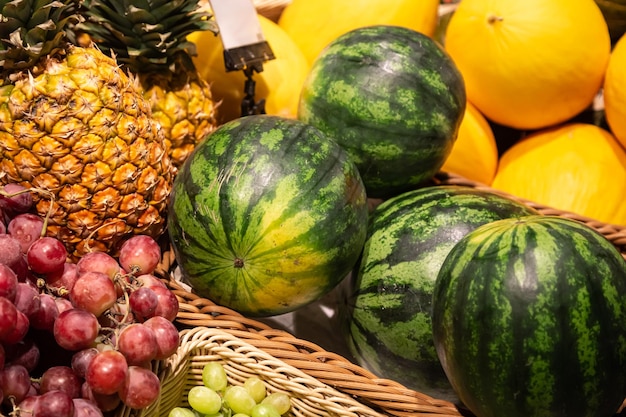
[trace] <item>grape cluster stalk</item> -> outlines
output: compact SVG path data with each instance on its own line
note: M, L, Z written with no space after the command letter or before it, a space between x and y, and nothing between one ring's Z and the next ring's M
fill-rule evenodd
M154 361L166 359L175 353L179 345L179 333L174 323L179 307L178 299L154 273L162 255L158 242L152 237L138 234L124 241L116 257L104 252L91 252L76 261L70 260L64 243L55 237L45 236L46 219L33 212L32 190L16 184L8 184L0 188L0 415L15 417L102 417L110 415L122 406L143 410L159 398L161 383L151 367Z

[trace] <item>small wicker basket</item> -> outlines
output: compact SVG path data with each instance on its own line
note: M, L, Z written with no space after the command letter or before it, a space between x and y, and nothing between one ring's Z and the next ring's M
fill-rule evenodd
M195 355L187 344L192 342L187 335L197 329L203 329L205 335L209 334L209 329L218 330L223 338L225 334L262 352L284 367L294 369L323 385L353 399L354 403L338 403L335 409L329 409L327 413L313 415L342 415L365 416L374 415L407 417L411 416L422 417L430 416L451 417L461 417L460 412L454 404L409 389L394 381L380 378L342 356L324 349L311 341L300 339L287 331L276 329L267 324L244 316L233 310L216 304L189 291L179 281L172 279L169 272L175 261L172 250L166 250L159 274L170 278L164 280L179 300L179 312L175 322L181 329L181 346L176 358L156 364L156 371L162 382L162 397L172 396L168 391L175 386L167 382L177 366L187 367L186 361L194 361L192 357L181 362L181 352ZM194 384L199 383L196 376L188 374L187 383ZM309 401L317 402L318 393L312 392ZM123 409L118 417L133 416ZM299 391L298 395L308 395L303 391ZM136 416L157 415L143 413ZM160 372L170 367L171 371ZM305 401L301 396L298 401Z
M349 417L382 417L383 415L360 403L353 398L315 379L294 367L290 366L228 332L216 328L197 327L181 331L181 343L178 352L165 361L155 364L155 370L162 384L162 393L158 402L143 410L124 409L120 417L145 417L149 416L166 417L171 409L178 406L188 407L186 399L189 391L193 386L202 385L202 368L209 362L218 362L224 365L230 384L241 385L251 376L257 376L265 382L268 393L277 392L287 393L291 397L292 405L289 415L304 417L330 416Z

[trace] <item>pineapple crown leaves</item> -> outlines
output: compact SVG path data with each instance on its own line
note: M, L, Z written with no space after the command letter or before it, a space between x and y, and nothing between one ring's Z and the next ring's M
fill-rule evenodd
M118 61L135 73L162 72L171 66L175 56L183 52L189 55L196 55L195 45L185 38L192 32L206 30L217 32L216 25L208 11L202 9L196 0L82 0L82 10L85 20L77 25L77 29L86 32L100 49L107 53L113 53Z
M73 42L74 34L71 28L80 19L76 12L78 0L0 0L0 66L5 71L15 71L34 67L42 57L53 54L56 50L63 50L68 42Z

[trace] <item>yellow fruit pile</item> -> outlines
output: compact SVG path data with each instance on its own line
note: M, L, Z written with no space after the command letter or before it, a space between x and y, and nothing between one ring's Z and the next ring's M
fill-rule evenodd
M376 24L390 24L408 27L439 39L457 65L465 80L468 104L454 149L442 169L539 203L609 223L626 225L626 210L620 209L623 190L626 184L626 40L612 44L605 18L595 0L461 0L451 16L440 18L440 0L360 0L348 3L329 0L291 0L274 21L260 16L262 29L277 58L264 64L264 72L255 75L257 97L266 99L266 113L296 118L300 90L311 64L324 47L337 37L355 28ZM215 97L219 100L218 119L221 124L239 116L245 78L241 72L224 73L223 51L219 37L203 32L194 34L190 40L198 45L198 55L194 59L199 71L211 82ZM580 116L599 106L604 110L604 124L581 121ZM493 126L517 132L524 139L502 144Z
M278 23L292 38L304 53L309 63L313 62L317 56L326 45L339 36L357 28L377 24L387 24L407 27L430 36L434 34L437 22L439 0L358 0L348 1L326 0L292 0L285 8L279 19Z
M626 89L626 40L617 43L613 49L605 18L594 0L462 0L450 19L445 32L445 47L465 78L468 100L492 125L500 125L519 132L521 138L502 150L492 182L481 180L497 189L555 208L614 224L626 225L626 213L622 201L626 185ZM604 104L606 125L583 120L581 116L595 105ZM479 180L474 173L464 174L458 164L449 170ZM463 156L467 158L473 152L465 149ZM473 134L475 142L484 133ZM485 169L483 177L489 178Z
M607 26L599 9L593 0L462 0L450 21L446 33L445 47L465 77L468 98L491 120L500 124L522 129L536 129L563 122L575 116L589 106L601 86L610 53L610 39Z

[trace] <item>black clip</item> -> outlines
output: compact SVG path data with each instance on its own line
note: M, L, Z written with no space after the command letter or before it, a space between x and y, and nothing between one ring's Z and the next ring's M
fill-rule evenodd
M241 117L258 114L265 114L265 98L255 102L255 89L256 83L252 77L254 72L261 72L253 65L251 66L246 66L243 70L246 77L244 88L245 95L241 104Z

